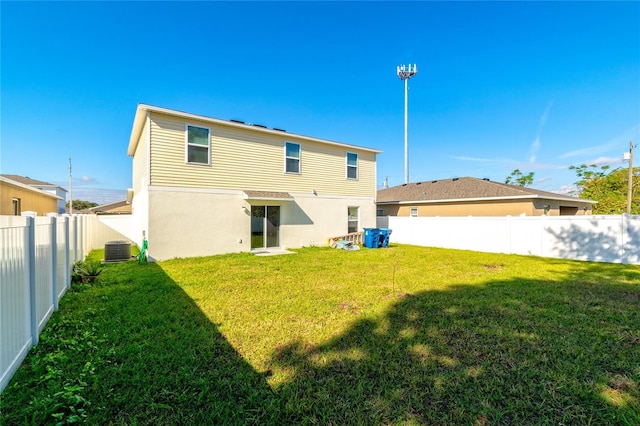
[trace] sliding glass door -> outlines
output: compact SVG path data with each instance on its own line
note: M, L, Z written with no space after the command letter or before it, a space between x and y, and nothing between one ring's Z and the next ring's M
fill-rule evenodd
M279 247L280 206L251 206L251 248L254 249L258 248Z

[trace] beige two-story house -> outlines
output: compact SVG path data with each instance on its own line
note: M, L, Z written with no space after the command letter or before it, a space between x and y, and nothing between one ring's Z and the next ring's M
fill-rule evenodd
M376 155L382 151L287 132L283 130L231 120L224 120L147 105L140 104L136 111L127 154L133 157L133 186L129 196L136 228L148 241L150 258L157 260L279 248L295 248L312 245L326 245L328 238L376 226Z

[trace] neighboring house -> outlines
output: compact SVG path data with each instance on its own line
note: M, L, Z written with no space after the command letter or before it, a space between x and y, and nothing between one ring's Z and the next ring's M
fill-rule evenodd
M62 199L58 196L13 179L6 177L11 175L0 175L0 215L20 215L24 212L31 211L41 216L50 213L56 213L58 202Z
M233 120L228 121L141 104L137 108L127 153L133 157L133 187L129 194L135 226L140 230L140 244L144 232L149 244L149 256L156 260L249 251L275 247L292 248L313 245L326 245L329 238L376 226L376 155L382 151L287 132L283 130Z
M49 183L17 175L6 174L0 175L12 180L41 190L55 195L59 197L56 209L51 211L60 214L64 214L66 210L66 195L67 191L62 187Z
M101 205L82 210L75 213L86 214L111 215L131 214L132 209L130 204L125 200L120 201Z
M530 188L505 184L471 177L458 178L409 183L379 190L377 194L377 216L500 216L581 215L591 215L592 205L597 202Z

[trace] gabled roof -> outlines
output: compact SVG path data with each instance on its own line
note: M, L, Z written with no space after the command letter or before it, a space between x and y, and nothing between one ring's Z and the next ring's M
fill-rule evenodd
M44 191L36 187L19 181L6 176L16 176L14 175L0 175L0 181L5 183L11 185L21 188L25 190L40 194L41 195L56 199L62 200L62 197L56 195L52 193Z
M23 184L31 186L44 187L59 188L66 192L66 190L54 184L30 178L31 177L24 177L19 175L9 174L2 174L1 176Z
M235 128L239 128L265 134L278 135L278 137L292 137L312 142L334 145L357 150L371 152L377 154L383 151L374 149L322 139L291 133L276 128L270 129L265 126L255 124L253 125L236 120L225 120L184 112L169 109L150 105L138 104L130 137L127 153L129 156L133 156L135 152L143 129L146 121L147 114L151 112L173 116L185 120L196 120Z
M495 182L489 180L469 177L428 181L404 184L379 190L377 194L377 204L394 204L447 202L518 199L547 199L561 201L583 202L593 204L598 202L570 196L524 187Z

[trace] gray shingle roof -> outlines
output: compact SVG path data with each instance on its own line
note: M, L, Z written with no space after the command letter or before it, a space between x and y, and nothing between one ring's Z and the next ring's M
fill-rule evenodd
M55 187L56 185L46 182L33 179L28 177L24 177L19 175L7 174L2 174L3 177L7 178L26 185L49 186Z
M496 182L485 179L481 179L470 177L457 178L418 182L405 184L378 190L377 195L377 203L383 203L417 201L429 202L468 199L497 198L541 198L596 203L590 200L580 199L576 197Z

